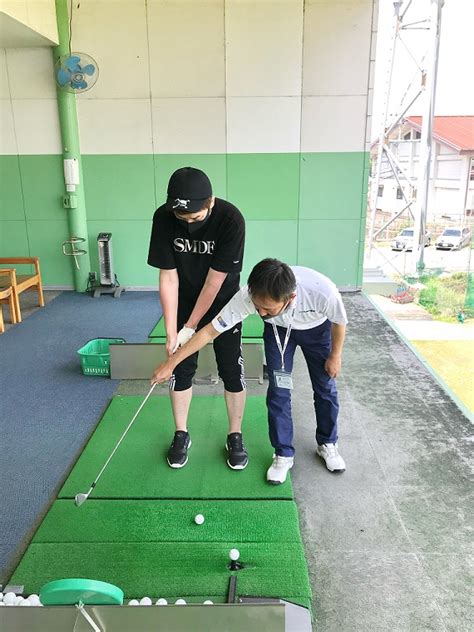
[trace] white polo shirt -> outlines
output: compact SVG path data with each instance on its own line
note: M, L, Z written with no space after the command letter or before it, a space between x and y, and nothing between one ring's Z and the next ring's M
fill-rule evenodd
M298 266L290 266L296 278L296 296L283 313L264 321L287 328L291 321L293 329L302 330L310 329L318 326L327 320L333 323L346 325L348 320L341 296L335 285L329 278L318 272L309 268ZM248 286L243 286L212 321L212 325L220 334L244 320L248 315L258 313L249 295Z

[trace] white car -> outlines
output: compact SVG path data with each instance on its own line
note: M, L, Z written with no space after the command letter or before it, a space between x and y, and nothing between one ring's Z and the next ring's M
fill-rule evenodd
M414 228L410 227L402 230L395 238L391 243L391 250L400 250L411 251L413 248L413 244ZM427 231L425 231L424 246L430 246L431 242L431 234Z
M460 249L467 245L470 245L471 239L471 230L468 228L463 228L457 227L455 228L446 228L440 236L436 240L435 245L436 249L450 249L448 250Z

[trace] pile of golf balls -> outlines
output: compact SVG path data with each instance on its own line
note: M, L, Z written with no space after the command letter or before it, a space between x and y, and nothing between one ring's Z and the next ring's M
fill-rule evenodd
M144 606L148 606L153 605L153 600L149 597L144 597L139 600L137 599L131 599L128 603L129 606L137 606L141 605ZM168 601L164 598L160 598L156 600L155 605L159 606L164 605L168 605ZM174 603L174 605L186 605L187 601L179 597ZM211 605L214 603L210 600L206 600L202 603L205 605Z
M42 606L38 594L33 594L28 597L24 597L16 594L12 592L8 592L4 594L0 592L0 606Z

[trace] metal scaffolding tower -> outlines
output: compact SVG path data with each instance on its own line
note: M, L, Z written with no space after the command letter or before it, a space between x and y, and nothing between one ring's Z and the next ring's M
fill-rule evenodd
M440 35L442 8L445 0L430 0L430 11L428 16L411 22L407 15L413 0L395 0L393 4L394 10L391 34L386 62L386 68L382 102L382 114L379 132L377 136L377 156L374 176L371 180L369 200L370 217L369 240L369 255L375 247L382 258L387 259L375 243L377 236L405 212L409 213L414 220L413 257L414 269L420 273L424 267L424 238L426 227L432 146L432 136ZM407 172L390 146L390 136L412 106L421 99L422 125L420 144L419 175L415 178ZM392 173L400 188L404 201L403 207L380 228L375 229L378 192L384 165ZM398 47L404 47L416 67L415 76L409 81L400 103L397 113L393 115L389 113L394 65L396 65L396 52ZM427 50L420 60L410 48L403 35L409 30L427 31ZM405 192L402 182L408 183L408 196Z

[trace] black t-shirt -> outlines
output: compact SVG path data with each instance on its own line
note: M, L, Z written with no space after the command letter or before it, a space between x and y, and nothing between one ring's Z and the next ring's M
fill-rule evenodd
M148 265L163 269L177 269L179 280L179 293L180 299L195 303L200 293L210 268L228 274L212 306L225 305L239 289L239 282L244 252L245 224L243 216L235 206L224 200L215 197L215 203L208 220L201 228L192 233L188 232L165 205L158 208L154 214L148 259Z

